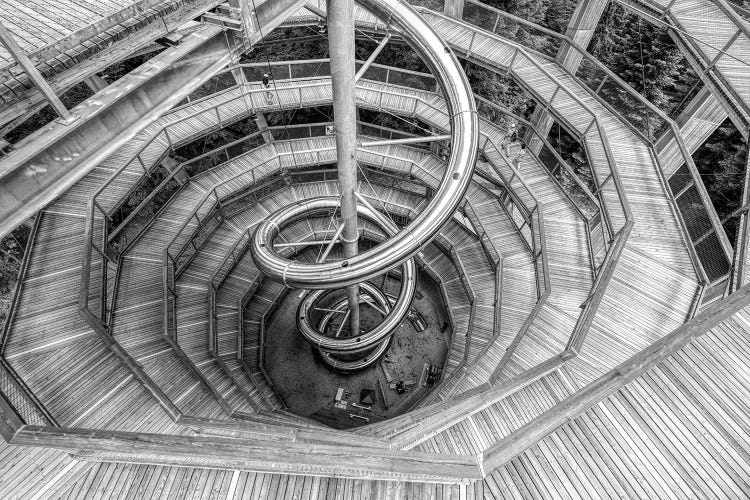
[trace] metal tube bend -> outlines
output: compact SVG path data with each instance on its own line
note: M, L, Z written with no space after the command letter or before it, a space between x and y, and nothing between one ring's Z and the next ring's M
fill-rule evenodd
M306 314L324 291L320 288L304 297L298 309L297 325L302 334L313 344L330 351L352 353L365 351L392 334L408 313L416 290L416 265L413 259L409 259L402 264L401 286L397 300L381 323L370 331L359 336L346 338L332 338L323 335L307 321ZM269 254L279 255L272 247L275 238L284 227L304 218L335 210L338 206L338 197L320 197L301 201L285 207L270 215L265 223ZM396 224L379 212L363 204L358 204L358 216L373 222L388 236L396 234L398 230ZM284 259L285 262L297 262ZM338 261L337 264L347 261Z
M293 288L325 289L349 286L372 278L410 259L428 244L459 206L471 181L477 154L479 129L474 99L468 82L454 54L423 18L409 5L399 0L357 0L362 6L387 23L393 30L398 31L419 55L437 78L445 94L448 114L451 118L451 151L445 174L431 202L407 227L376 247L344 261L325 263L304 263L285 259L273 251L272 242L278 231L274 224L287 221L276 216L286 210L273 214L256 229L251 246L251 252L257 268L267 276L280 281ZM301 201L296 205L303 206L308 202Z

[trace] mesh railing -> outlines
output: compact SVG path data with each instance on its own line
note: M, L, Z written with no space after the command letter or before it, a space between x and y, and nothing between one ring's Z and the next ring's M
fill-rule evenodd
M58 424L42 403L23 382L23 381L7 362L5 359L0 359L0 399L3 399L16 415L22 420L23 424L32 425L45 426L50 425L57 426ZM4 418L4 425L11 427L12 423L7 414Z

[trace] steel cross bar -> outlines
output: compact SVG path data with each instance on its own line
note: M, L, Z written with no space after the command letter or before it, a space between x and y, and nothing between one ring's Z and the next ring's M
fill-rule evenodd
M360 143L360 147L372 147L392 145L420 143L438 141L451 140L451 134L442 134L444 135L422 136L396 139L369 141L364 141Z

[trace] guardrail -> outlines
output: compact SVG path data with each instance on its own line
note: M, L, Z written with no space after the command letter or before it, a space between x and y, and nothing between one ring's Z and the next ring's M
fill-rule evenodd
M218 341L217 322L218 320L216 303L218 291L226 278L242 257L249 246L252 235L250 228L247 228L233 246L209 280L209 334L208 338L209 344L209 351L213 354L219 354Z
M545 47L550 47L545 55L548 60L563 46L573 49L583 60L574 76L586 85L597 100L618 117L651 149L659 175L666 181L655 146L656 138L662 136L672 136L688 169L695 189L689 192L673 193L676 205L682 215L681 228L697 272L704 288L725 286L729 277L733 251L681 135L679 128L664 112L641 95L590 54L566 36L481 3L475 0L467 0L464 18L504 39L510 38L516 42L508 44L518 50L522 50L518 43L535 48L541 38L547 40ZM694 204L696 195L703 209L696 215ZM524 30L511 30L505 31L508 26L521 26ZM530 55L526 54L528 61L535 62ZM503 28L502 33L496 33L499 27ZM568 123L566 128L575 131Z
M192 249L188 249L187 254L181 249L180 255L174 255L174 252L166 252L164 268L165 278L164 292L165 302L164 324L169 338L174 340L176 333L176 324L174 318L174 304L176 297L174 281L179 272L178 267L184 266L184 261L177 267L177 260L184 259L189 259L190 253L194 253L196 248L193 246ZM531 219L533 213L533 209L524 209L522 204L516 204L516 209L512 212L516 215L513 218L518 224L519 231L526 240L530 247L541 248L539 239L534 240L530 227L533 223ZM537 263L536 269L538 284L538 292L541 297L548 285L543 285L548 279L548 274L544 271L545 265L542 258L540 260L541 250L535 251ZM511 177L508 185L515 184L518 190L517 184L524 185L522 178L508 161L506 166L497 170L496 175L502 176L504 171L517 179L516 183ZM328 85L327 82L317 82L315 83L304 83L295 89L282 89L282 91L289 91L301 93L301 88L309 88L324 85ZM502 156L502 150L488 138L484 142L483 149L487 151L493 150ZM193 228L204 225L205 212L203 220L196 210L196 213L191 215L193 222ZM551 156L557 158L559 163L558 168L561 167L570 170L565 164L564 160L555 155L554 149L548 146L551 152ZM435 107L423 100L420 100L420 105L423 104L429 106L434 110L443 113L440 109ZM510 195L515 197L517 203L520 199L516 194L514 190L509 190ZM525 188L528 193L528 199L534 199L528 188ZM200 114L210 113L210 110L201 110ZM189 116L181 119L180 122L192 118ZM192 245L195 245L195 239L190 238L186 241L193 241ZM207 206L205 199L201 207ZM382 104L383 93L379 98ZM171 179L166 179L164 185ZM573 206L578 206L574 201ZM520 213L525 215L519 217ZM596 199L592 203L596 204ZM233 99L239 99L239 96Z
M0 335L0 358L4 356L9 331L16 313L16 308L28 267L31 254L38 231L42 215L40 211L35 217L27 240L23 255L19 272L17 276L12 298Z
M171 255L169 249L166 253L165 264L165 309L169 310L175 299L174 287L173 283L178 271L178 260L189 259L189 253L191 250L188 250L188 254L183 255L184 251L180 250L180 255ZM278 92L293 92L297 95L301 96L302 88L310 88L318 86L328 85L328 82L317 82L313 83L305 83L294 88L286 88L282 87ZM537 275L543 278L538 278L540 283L538 290L539 296L544 293L541 287L542 279L548 280L548 274L544 269L544 264L537 256L537 265L536 267ZM205 226L206 216L206 210L200 216L197 209L194 214L191 214L192 224L192 228L194 229L199 226ZM173 315L167 313L165 316L165 324L168 332L172 332L169 338L173 338L175 330L175 325L173 319ZM532 210L528 210L526 218L521 224L520 230L527 240L529 242L530 230L526 231L523 228L524 221L528 227L528 225L531 224L530 217ZM501 153L500 149L489 140L485 142L484 147L492 149ZM539 257L541 250L541 240L537 240L530 245L540 249L534 251ZM609 182L613 187L617 180L615 175L609 175L604 182ZM443 112L424 100L420 100L419 105L423 104L437 111ZM509 162L505 170L510 173L513 171L512 166ZM199 207L207 208L210 205L204 200ZM218 203L218 197L214 192L212 200L216 203ZM191 245L195 245L195 239L188 237L185 241L194 241ZM561 158L557 158L563 169L564 162ZM416 111L417 103L415 99L415 103L412 112ZM379 99L382 104L383 95L382 92ZM212 112L209 110L202 110L201 113ZM600 220L606 220L606 216L602 216ZM191 117L186 117L180 120L183 121ZM181 261L180 266L184 266L184 261ZM174 245L170 243L170 248L174 248ZM516 177L520 178L517 172L515 172ZM511 178L510 183L515 183ZM265 92L265 90L260 91L254 91L257 92ZM192 251L194 252L196 246L194 246ZM219 106L226 104L222 102ZM573 205L578 206L574 201ZM242 98L238 96L234 99ZM622 198L619 202L623 203ZM171 140L166 141L169 144ZM501 172L504 170L500 169L498 170ZM550 150L554 150L550 146ZM619 199L619 191L617 195ZM518 216L514 219L518 220ZM175 146L172 143L172 148ZM210 204L213 206L214 202ZM319 154L317 151L315 154Z

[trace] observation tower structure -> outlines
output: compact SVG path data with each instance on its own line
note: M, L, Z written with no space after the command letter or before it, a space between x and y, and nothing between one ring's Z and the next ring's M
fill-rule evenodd
M609 3L580 0L558 32L476 0L407 3L397 0L142 0L90 2L53 0L0 4L0 235L22 247L0 339L0 498L683 498L747 498L750 494L750 298L748 252L748 156L745 152L736 234L730 239L692 156L720 125L731 122L747 146L750 124L750 12L725 0L617 0L629 13L664 29L697 76L695 88L677 112L666 112L586 50ZM475 76L480 72L525 95L526 110L510 109L486 97ZM274 44L319 44L326 57L306 60L273 59ZM369 389L360 400L330 395L319 406L312 395L340 385ZM585 159L583 169L559 147L562 133ZM378 56L401 51L410 66L378 64Z

